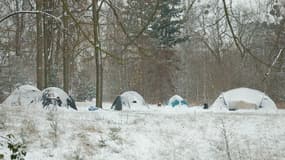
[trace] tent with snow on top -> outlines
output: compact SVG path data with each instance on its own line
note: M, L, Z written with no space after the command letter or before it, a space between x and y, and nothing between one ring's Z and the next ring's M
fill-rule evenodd
M273 110L277 109L276 105L272 99L264 93L260 91L252 89L246 88L236 88L238 89L233 89L226 92L223 92L215 101L211 106L210 109L226 109L230 110L247 109L262 109Z
M33 86L29 85L21 85L23 86L16 87L16 88L6 99L3 103L4 105L21 106L29 105L30 104L39 102L41 95L41 91L37 88Z
M117 110L130 109L148 108L148 106L145 102L144 98L138 93L134 91L127 91L122 94L116 97L116 98L111 107L111 109Z
M77 108L74 99L61 89L59 88L54 87L50 87L43 90L41 96L41 101L44 108L53 107L64 107L68 108L70 107L73 109L77 110Z
M188 102L180 96L179 95L175 95L171 97L168 102L168 105L172 107L188 107Z

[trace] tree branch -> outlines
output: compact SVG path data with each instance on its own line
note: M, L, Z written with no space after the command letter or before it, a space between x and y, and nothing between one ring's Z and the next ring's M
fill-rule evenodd
M269 72L265 73L263 81L265 81L267 77L269 77L270 74L274 65L275 65L277 61L283 52L284 50L284 48L283 48L281 49L280 49L278 54L271 65L268 69L268 71Z
M238 39L233 30L233 29L232 25L230 21L228 12L225 0L223 0L223 2L224 10L227 22L230 28L231 33L233 37L234 41L235 44L241 54L242 58L243 57L245 52L246 52L253 58L260 63L268 67L272 66L269 64L268 64L262 60L254 54L252 53L250 49L245 46L241 41L241 40ZM243 48L243 52L242 50Z
M61 1L63 5L64 9L68 15L69 15L80 31L85 39L93 46L94 46L94 42L89 38L87 34L82 28L80 24L71 12L68 7L66 0L61 0ZM114 58L118 60L120 60L122 59L118 57L111 53L107 51L102 49L101 47L95 46L97 48L104 53L109 56ZM100 8L101 10L102 5L105 0L103 0L101 4L99 5L101 6ZM100 10L96 11L99 12L99 11Z
M11 13L7 15L0 19L0 23L4 21L10 17L20 14L41 14L47 16L48 16L54 19L60 23L62 26L62 22L60 18L46 12L40 11L18 11Z
M244 54L238 42L238 39L234 32L232 25L229 18L229 14L227 8L225 0L223 0L224 11L225 13L226 19L230 29L232 35L236 46L240 52L242 57L244 56Z
M17 12L13 12L7 15L0 19L0 23L12 16L14 16L20 14L41 14L47 16L48 16L54 19L61 24L62 29L63 27L63 23L61 19L60 18L46 12L40 11L15 11Z

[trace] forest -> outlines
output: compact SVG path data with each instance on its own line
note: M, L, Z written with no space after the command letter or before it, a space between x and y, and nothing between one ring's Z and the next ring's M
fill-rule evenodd
M112 102L116 96L125 91L134 90L142 94L148 103L165 103L173 94L180 94L193 104L211 103L221 93L229 89L240 87L247 87L257 89L266 93L279 105L285 103L285 55L284 51L285 35L285 0L252 0L248 1L226 0L66 0L0 0L0 99L1 103L14 89L16 85L32 84L41 89L52 86L62 88L79 102L96 98L96 106L102 106L102 102Z
M0 160L153 160L284 160L285 154L285 33L285 0L0 0Z

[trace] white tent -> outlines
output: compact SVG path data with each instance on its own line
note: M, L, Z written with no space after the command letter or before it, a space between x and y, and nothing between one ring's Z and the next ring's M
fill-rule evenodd
M172 107L188 107L188 105L187 101L180 96L179 95L175 95L171 97L168 102L168 105Z
M19 87L18 87L12 92L10 96L6 98L6 100L2 103L5 105L19 106L26 105L30 105L30 104L39 102L39 101L41 97L41 91L37 88L33 86L29 85L23 85Z
M277 109L276 105L272 99L264 93L260 91L252 89L246 88L236 88L238 89L233 89L226 92L223 92L215 101L210 108L213 109L227 109L231 110L242 109L267 109L271 110L273 109Z
M77 110L77 108L75 104L75 102L71 96L70 96L65 92L61 89L56 87L50 87L48 88L47 88L42 91L41 100L44 107L48 107L50 105L54 106L58 106L60 107L62 106L68 108L70 107L76 110Z
M138 93L134 91L127 91L121 94L121 95L117 97L112 106L115 110L130 109L135 109L148 108L148 106L145 101L143 97Z

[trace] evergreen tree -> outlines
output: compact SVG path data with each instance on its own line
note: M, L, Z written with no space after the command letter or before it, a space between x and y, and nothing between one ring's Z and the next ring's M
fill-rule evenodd
M124 8L123 18L126 23L126 28L130 34L130 35L134 35L141 31L142 27L143 27L149 22L147 21L152 21L151 17L150 17L153 13L155 9L156 1L154 0L127 0L127 4Z
M157 17L151 25L149 31L150 34L152 38L157 39L158 39L160 47L163 48L170 47L170 48L176 45L177 43L182 42L186 40L186 37L181 37L181 32L183 28L183 22L184 24L183 17L183 6L181 0L161 0Z

